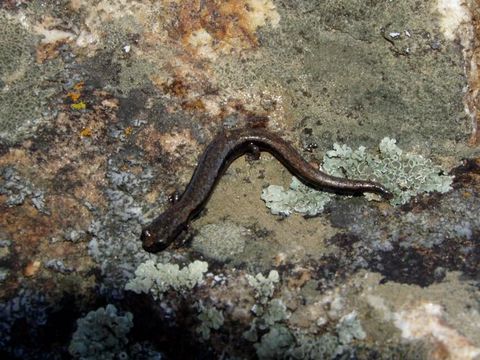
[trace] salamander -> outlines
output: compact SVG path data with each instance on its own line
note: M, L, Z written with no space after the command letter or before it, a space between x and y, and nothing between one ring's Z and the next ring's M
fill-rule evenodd
M247 153L251 153L258 157L261 151L269 152L277 159L294 175L304 183L314 188L324 190L349 194L356 194L366 192L376 193L388 200L393 195L382 185L374 181L352 180L331 176L319 170L302 158L298 151L288 142L275 133L269 131L264 128L241 128L243 129L224 130L215 137L207 147L199 159L198 164L186 189L177 201L142 230L141 239L143 247L148 252L158 252L164 250L187 228L190 221L203 209L219 179L230 164L237 158Z

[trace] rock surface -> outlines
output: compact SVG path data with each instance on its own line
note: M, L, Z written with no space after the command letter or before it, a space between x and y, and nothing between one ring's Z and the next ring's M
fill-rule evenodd
M360 359L480 359L480 217L480 154L478 129L480 36L479 1L434 0L420 1L160 0L9 0L0 2L0 357L23 359L95 358L170 359L309 359L350 357ZM361 149L390 144L388 179L397 186L399 202L368 201L365 197L321 196L301 187L301 203L296 202L299 184L290 185L292 175L267 153L256 162L242 156L228 168L199 218L193 221L187 235L163 252L151 255L142 249L140 238L141 229L170 205L168 200L187 185L201 152L221 128L263 126L289 139L307 160L317 164L331 156L330 167L351 177L382 173L381 156L364 157ZM415 174L426 174L439 185L415 186ZM262 189L273 203L278 215L273 215L262 200ZM285 198L307 216L285 210ZM372 171L362 162L376 158ZM402 169L395 177L396 160Z

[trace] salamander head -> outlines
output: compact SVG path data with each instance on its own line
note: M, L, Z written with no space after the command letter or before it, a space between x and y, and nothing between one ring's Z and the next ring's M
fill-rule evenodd
M142 246L146 251L154 253L164 250L176 239L185 228L184 223L179 222L178 219L171 219L168 217L163 217L161 216L152 223L143 229L141 235Z

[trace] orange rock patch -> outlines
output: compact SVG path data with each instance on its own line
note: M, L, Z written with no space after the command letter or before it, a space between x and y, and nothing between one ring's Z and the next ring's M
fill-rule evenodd
M279 21L279 16L272 2L263 0L228 0L224 1L206 0L189 0L176 3L170 5L176 14L168 30L170 36L181 41L185 48L206 58L216 57L217 53L224 53L236 50L249 49L258 46L258 38L255 31L268 22L276 26Z

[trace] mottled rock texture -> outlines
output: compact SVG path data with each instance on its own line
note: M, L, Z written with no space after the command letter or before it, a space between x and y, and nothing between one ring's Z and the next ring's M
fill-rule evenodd
M144 359L212 359L225 358L300 359L332 358L385 359L474 359L480 352L478 283L480 264L480 170L478 140L478 1L431 1L148 0L1 0L0 6L0 358L47 359L92 357ZM172 246L157 255L144 252L140 240L141 228L161 213L188 183L201 152L221 128L263 126L286 137L308 161L318 164L329 156L339 162L330 167L341 176L386 176L396 187L398 201L390 203L329 194L327 201L302 188L301 208L308 216L281 211L272 216L260 196L271 184L288 188L292 175L271 156L262 154L260 160L239 158L226 171L204 209ZM383 138L396 139L398 148L416 158L414 172L405 158L397 175L393 166L381 174L381 155L372 170L364 169L357 147L376 148ZM419 186L414 177L426 174L437 186ZM349 174L348 163L358 167Z

